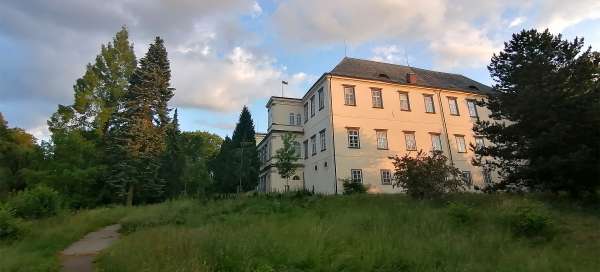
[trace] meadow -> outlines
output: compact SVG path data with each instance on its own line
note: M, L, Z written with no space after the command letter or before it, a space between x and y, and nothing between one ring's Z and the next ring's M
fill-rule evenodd
M413 200L403 195L364 195L331 197L295 195L280 195L218 200L199 200L185 199L132 208L115 207L84 211L74 214L64 214L32 223L31 230L22 240L0 247L0 271L54 271L57 267L56 252L89 231L114 222L121 222L124 237L97 258L98 271L600 271L600 213L597 208L576 205L564 200L510 195L461 194L451 196L444 200L426 201ZM535 213L526 213L525 222L536 223L541 215L545 226L531 232L515 229L515 213L524 207L535 207Z

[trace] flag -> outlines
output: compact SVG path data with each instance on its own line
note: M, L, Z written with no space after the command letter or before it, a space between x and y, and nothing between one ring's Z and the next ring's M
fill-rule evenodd
M280 82L285 85L288 85L288 83L289 82L285 81Z

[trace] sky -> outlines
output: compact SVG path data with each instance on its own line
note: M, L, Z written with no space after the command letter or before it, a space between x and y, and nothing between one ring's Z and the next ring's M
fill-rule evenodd
M502 50L504 42L510 40L512 34L523 29L549 29L554 33L562 33L565 38L585 37L586 44L596 50L600 49L600 0L557 1L503 0L433 0L423 1L401 0L218 0L106 0L102 1L72 0L1 0L0 8L0 109L11 127L21 127L40 139L50 138L46 122L59 104L68 105L73 103L73 84L84 72L86 64L92 62L99 52L101 44L106 44L123 25L127 27L138 58L142 57L155 36L165 39L172 70L172 85L176 90L170 106L178 109L182 129L187 131L204 130L224 136L231 134L243 105L247 105L252 113L257 131L264 132L267 128L267 112L264 106L271 95L281 95L282 79L290 83L284 89L284 96L301 97L322 74L331 70L344 56L381 61L453 73L459 73L488 85L493 83L486 68L493 53Z

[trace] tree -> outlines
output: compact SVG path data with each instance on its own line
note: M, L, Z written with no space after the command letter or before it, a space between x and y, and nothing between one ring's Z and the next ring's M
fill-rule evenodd
M436 198L446 193L455 192L459 191L464 188L464 183L460 177L460 170L453 166L448 164L447 159L440 151L433 151L430 155L426 155L423 151L420 151L413 157L408 154L401 157L396 156L392 159L395 168L394 177L394 186L402 188L406 191L409 196L420 199L427 198Z
M219 152L209 163L210 169L214 176L214 182L211 187L211 191L222 193L232 193L236 191L236 185L237 187L236 175L234 171L233 159L233 155L234 147L232 141L230 137L226 136L223 142L220 147Z
M600 82L600 53L591 51L591 47L582 52L583 39L576 38L572 41L563 40L561 35L553 35L548 31L525 30L512 36L512 40L505 43L504 51L494 55L488 68L495 83L492 87L496 93L480 104L491 110L490 121L477 122L474 132L487 138L492 144L476 150L475 164L497 169L504 179L497 187L502 188L509 186L526 187L533 190L567 191L574 195L584 192L595 193L600 184Z
M126 205L132 205L135 193L139 195L140 201L155 201L162 198L164 191L164 180L160 178L159 171L161 164L160 158L165 150L167 122L169 122L167 105L168 101L162 101L170 98L173 90L170 86L170 71L164 41L157 37L131 77L129 88L126 92L121 106L122 110L115 114L109 129L110 138L109 145L109 153L111 157L111 173L109 181L119 192L121 196L126 196Z
M186 159L182 150L182 145L181 132L179 128L178 113L176 108L172 121L166 129L166 149L163 155L160 172L160 177L166 181L166 197L175 197L181 194L185 190L184 185L181 180L186 164Z
M281 148L277 150L274 157L276 160L275 166L277 169L279 174L282 178L286 180L286 190L289 190L289 178L293 176L298 166L296 163L299 159L297 154L296 147L297 142L295 141L296 137L291 133L288 132L282 136L283 144Z

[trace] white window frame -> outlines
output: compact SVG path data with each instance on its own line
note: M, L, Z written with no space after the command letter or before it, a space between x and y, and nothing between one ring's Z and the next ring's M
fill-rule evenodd
M407 131L405 131L404 134L405 143L405 147L407 151L416 151L417 149L416 137L415 132ZM413 146L409 146L409 143L411 143L411 141ZM409 139L409 137L411 138L413 139Z
M387 169L382 169L380 170L381 180L381 184L384 185L392 185L392 177L391 170Z
M399 91L400 111L411 111L410 102L410 100L408 92ZM406 107L403 107L403 97L407 98L406 99Z
M465 136L463 135L455 135L455 137L457 148L457 152L460 153L466 153L467 151L466 147L466 143Z
M312 95L310 99L310 109L311 117L314 117L315 115L315 95Z
M477 150L482 148L485 147L485 142L483 137L477 136L475 138L475 149Z
M467 99L467 105L470 117L478 120L479 118L476 102L474 99Z
M293 113L289 113L289 125L293 125L291 126L295 125L295 114Z
M359 149L360 147L360 130L357 128L347 128L348 143L348 147L351 148Z
M448 103L450 115L458 116L460 115L458 106L458 102L456 97L448 97Z
M306 141L303 141L304 149L304 159L308 159L309 149L308 144L308 140L304 140Z
M318 98L319 106L319 110L322 110L324 108L325 102L324 96L324 92L323 88L320 88L318 91Z
M314 156L317 154L317 148L316 139L316 135L314 135L310 137L311 147L311 155Z
M301 114L297 113L299 114L296 114L296 124L297 126L301 126L302 122L300 121L302 121L302 117Z
M355 91L355 87L353 86L344 86L344 99L345 105L350 106L356 106L356 100Z
M472 184L472 176L470 171L462 171L461 173L461 177L464 183L471 187Z
M383 108L382 89L376 88L371 88L372 102L372 107L375 108Z
M432 151L443 151L442 141L441 138L441 134L437 133L430 133L431 137L432 147Z
M321 152L325 151L327 147L326 140L326 130L324 129L319 132L319 139L321 148Z
M436 113L435 109L434 96L430 94L425 94L423 95L424 99L425 111L427 113Z
M363 180L362 169L351 169L351 178L352 182L359 183L363 184Z
M304 103L304 122L305 124L308 120L309 108L309 103L308 101Z
M376 133L377 149L383 150L387 150L388 149L387 130L383 129L375 129Z

